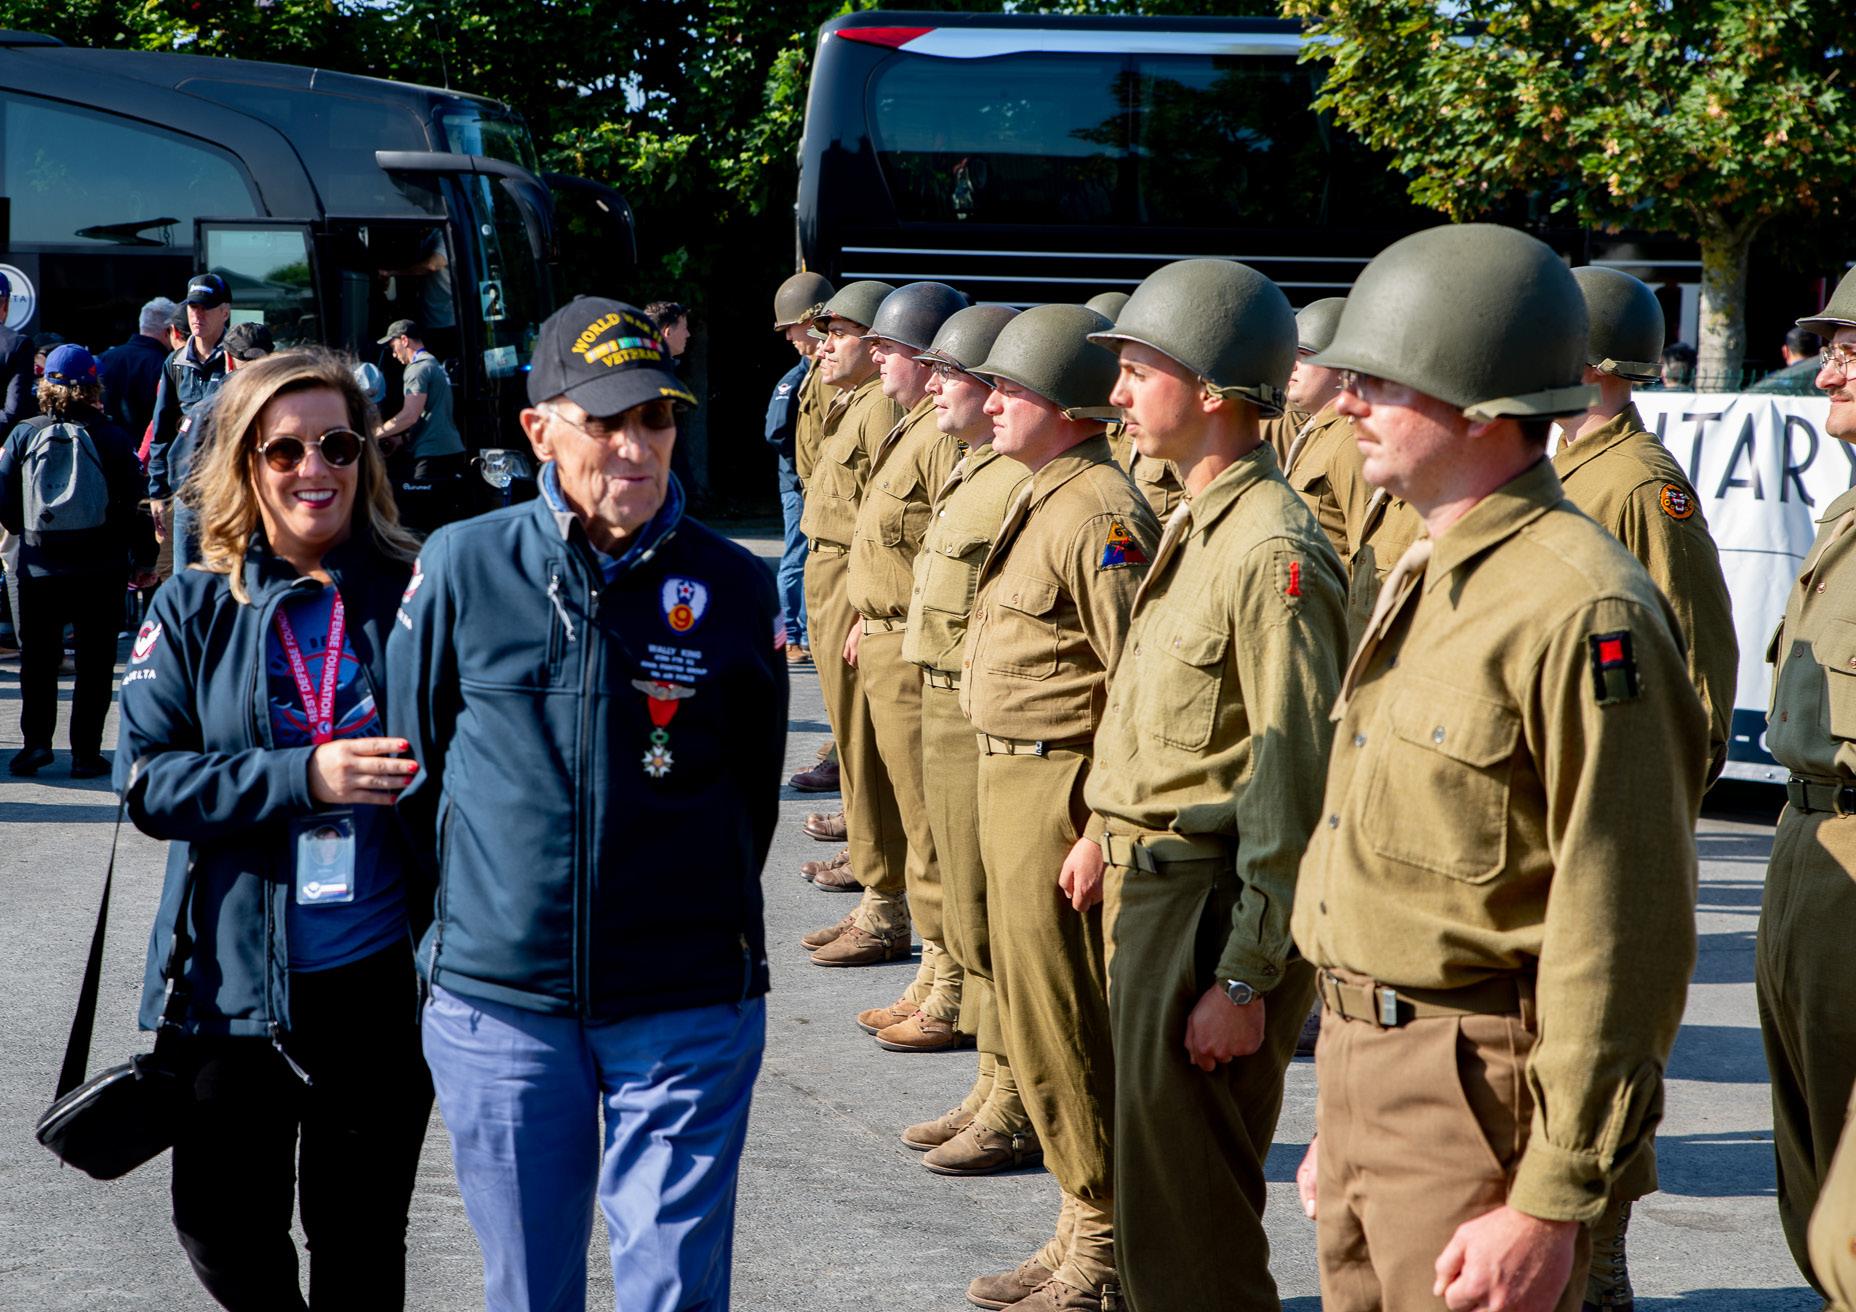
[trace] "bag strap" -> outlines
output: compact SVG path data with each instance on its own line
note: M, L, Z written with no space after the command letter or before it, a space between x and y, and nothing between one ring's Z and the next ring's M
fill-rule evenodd
M120 796L100 903L78 1001L62 1063L54 1101L84 1084L100 986L100 974L116 857L129 793L136 785L144 763L138 760L131 770L129 783ZM184 1015L186 988L175 988L174 979L191 940L186 926L193 885L193 869L190 861L181 898L173 942L164 973L169 985L162 1025L178 1025Z

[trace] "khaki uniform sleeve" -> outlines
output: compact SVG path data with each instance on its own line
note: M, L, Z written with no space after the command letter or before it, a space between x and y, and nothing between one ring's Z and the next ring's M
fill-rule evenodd
M1318 817L1333 731L1327 715L1338 692L1347 635L1346 592L1338 560L1323 547L1319 552L1278 539L1248 554L1236 579L1239 624L1233 642L1239 688L1250 725L1250 758L1236 798L1237 866L1241 889L1218 965L1218 979L1241 979L1264 993L1278 983L1294 949L1289 928L1299 862Z
M1698 508L1683 520L1675 520L1661 507L1662 484L1646 484L1630 494L1616 532L1621 541L1642 563L1674 611L1686 648L1687 667L1710 723L1706 783L1713 784L1725 765L1736 689L1739 655L1730 599L1716 545ZM1692 493L1687 504L1696 505Z
M927 444L922 453L918 469L921 479L921 485L929 499L931 507L939 501L942 492L963 455L959 442L950 437Z
M1145 577L1159 538L1156 522L1143 503L1138 514L1103 513L1086 518L1074 535L1065 565L1065 581L1075 605L1083 633L1105 669L1112 676L1128 632L1134 597ZM1141 562L1103 567L1101 563L1112 525L1119 522L1140 550Z
M1663 1066L1676 1036L1696 951L1695 912L1697 861L1693 838L1701 791L1700 773L1689 767L1705 749L1706 724L1666 616L1626 601L1604 598L1553 629L1537 668L1537 685L1523 705L1525 731L1541 769L1553 870L1537 978L1538 1039L1526 1071L1535 1106L1531 1134L1510 1188L1509 1205L1542 1219L1591 1221L1602 1213L1615 1178L1661 1119Z
M1340 510L1342 521L1341 535L1344 543L1343 561L1350 560L1359 548L1370 501L1375 489L1364 479L1363 462L1350 420L1343 420L1344 435L1340 435L1329 465L1329 477L1331 493Z

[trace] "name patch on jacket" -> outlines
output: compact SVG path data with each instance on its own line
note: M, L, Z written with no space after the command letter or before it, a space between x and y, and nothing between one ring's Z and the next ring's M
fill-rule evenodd
M691 630L700 622L708 606L709 594L706 585L688 578L670 577L663 583L661 591L661 605L666 622L674 632L685 633Z
M709 675L703 653L697 649L652 643L646 645L646 653L639 665L655 679L668 683L691 684Z
M1632 649L1631 633L1627 630L1588 636L1595 700L1600 707L1636 699L1639 691L1638 674Z

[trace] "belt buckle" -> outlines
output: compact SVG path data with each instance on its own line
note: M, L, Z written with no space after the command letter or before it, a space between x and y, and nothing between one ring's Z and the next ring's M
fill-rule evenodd
M1047 743L1043 740L1037 740L1032 745L1031 754L1042 759L1047 756Z
M1374 995L1377 1001L1378 1019L1381 1026L1393 1029L1399 1025L1398 1002L1398 995L1395 989L1387 986L1377 986L1374 990Z

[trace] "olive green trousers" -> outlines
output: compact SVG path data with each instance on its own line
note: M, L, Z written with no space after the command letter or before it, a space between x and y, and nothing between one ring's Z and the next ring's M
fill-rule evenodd
M1166 862L1154 873L1111 864L1107 871L1105 913L1115 1054L1115 1222L1121 1284L1134 1309L1228 1308L1230 1312L1277 1312L1280 1307L1262 1216L1267 1196L1265 1165L1282 1103L1285 1073L1315 994L1314 969L1300 959L1289 964L1276 987L1253 1005L1264 1009L1264 1039L1258 1051L1205 1073L1188 1060L1184 1046L1187 1017L1212 984L1242 886L1229 859Z
M921 693L921 737L927 813L933 835L939 873L939 940L963 973L959 1028L977 1037L981 1051L1000 1056L1003 1050L992 993L992 966L986 914L986 879L980 846L977 809L979 756L974 730L959 705L959 689L924 686ZM928 916L916 905L917 918L927 936Z
M810 628L817 637L812 652L840 761L840 788L846 818L851 867L866 891L855 916L859 928L886 938L909 933L910 923L906 897L907 837L893 791L883 770L875 729L859 684L858 671L843 661L843 643L857 617L848 600L848 557L844 553L817 548L807 553L805 583Z
M1798 1268L1821 1294L1826 1288L1814 1271L1807 1239L1810 1219L1839 1140L1856 1077L1856 1014L1848 1004L1856 994L1856 954L1849 949L1849 929L1856 919L1856 818L1799 812L1789 805L1779 819L1765 882L1757 939L1755 980L1760 1026L1771 1079L1779 1215L1784 1234Z
M888 631L866 625L858 647L857 683L866 704L877 747L876 771L883 778L869 787L886 787L893 798L906 846L904 874L909 914L923 940L942 944L942 887L924 787L921 668L902 658L903 629ZM950 1002L936 993L941 1006L923 1006L928 1014L950 1022L958 1015L958 992Z

